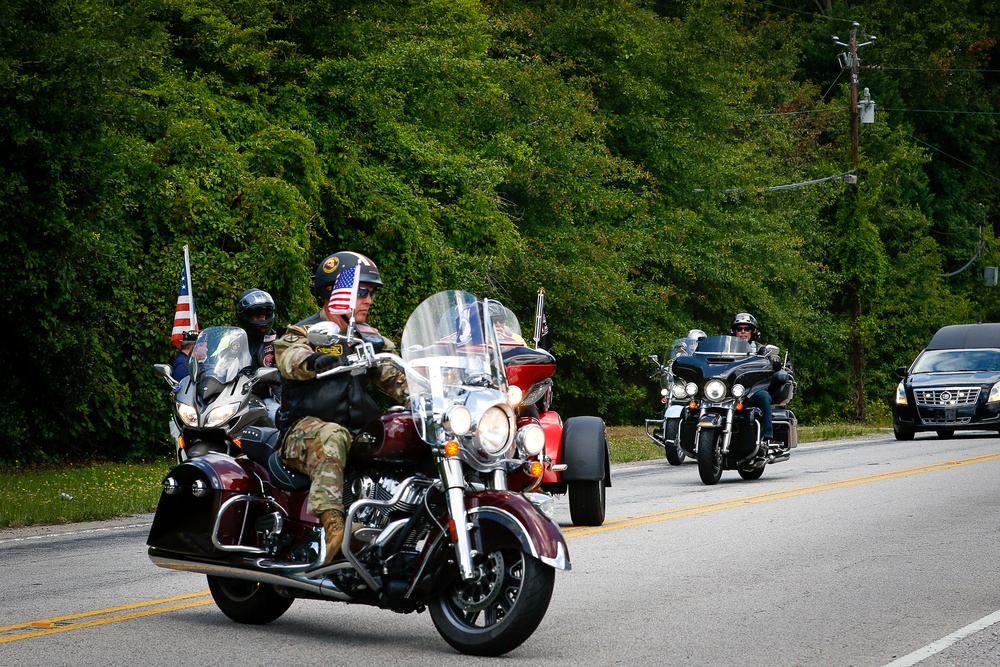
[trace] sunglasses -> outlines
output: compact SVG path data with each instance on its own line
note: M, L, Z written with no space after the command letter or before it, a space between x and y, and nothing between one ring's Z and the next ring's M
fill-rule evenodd
M373 298L377 288L375 287L360 287L359 285L357 292L357 297L360 299L366 298L370 296Z
M737 326L735 329L736 332L748 332L752 331L752 328L748 326Z

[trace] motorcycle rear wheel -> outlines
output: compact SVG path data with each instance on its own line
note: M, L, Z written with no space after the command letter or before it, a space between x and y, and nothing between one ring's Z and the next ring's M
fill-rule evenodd
M680 420L675 418L665 420L664 444L665 452L665 456L669 464L675 466L681 465L684 461L686 456L684 452L680 447L678 440Z
M739 475L745 480L758 480L763 474L765 465L759 468L742 468L738 469Z
M487 554L478 569L479 577L467 582L458 580L429 604L428 608L435 627L443 638L454 648L464 654L484 656L499 656L516 648L526 641L539 625L547 610L554 587L554 568L516 549L498 549Z
M279 595L274 586L245 580L207 575L208 585L214 601L221 611L233 621L244 624L257 625L267 624L277 619L289 609L294 599Z
M701 431L698 437L697 456L699 474L704 484L709 485L717 484L722 477L723 467L721 445L721 433L713 429L706 429Z

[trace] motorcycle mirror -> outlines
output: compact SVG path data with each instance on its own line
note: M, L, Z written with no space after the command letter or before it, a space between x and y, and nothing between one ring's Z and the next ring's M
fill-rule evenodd
M648 355L648 358L655 364L659 364L659 362L658 355L654 354L650 355Z
M254 378L255 380L270 383L280 381L280 371L274 367L260 367L255 371Z
M156 374L166 379L171 387L175 387L180 383L173 378L170 366L167 364L154 364L154 370Z
M328 321L323 321L312 326L309 330L307 335L308 341L313 347L323 347L331 345L341 338L343 333L340 327L336 323Z

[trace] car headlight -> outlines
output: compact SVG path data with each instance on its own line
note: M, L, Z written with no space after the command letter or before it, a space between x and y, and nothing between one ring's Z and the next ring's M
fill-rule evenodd
M236 414L240 404L236 401L227 405L216 407L206 416L205 426L208 428L216 427L224 423Z
M726 394L726 387L725 383L717 379L707 381L704 387L704 392L707 399L714 401L720 401Z
M198 415L197 411L193 406L186 404L176 404L177 412L182 422L188 426L197 426L198 422Z
M897 405L908 405L904 383L902 381L897 384L895 401ZM999 400L994 398L994 392L996 392L1000 383L999 383L991 389L990 400Z
M988 402L993 402L1000 401L1000 381L992 386L989 395Z
M685 385L684 389L686 396L692 397L696 395L698 388L697 384L693 382L690 382Z
M470 411L464 406L460 405L456 405L451 408L444 417L443 422L444 427L457 436L465 435L471 429L472 419Z
M478 440L481 447L487 454L494 456L503 452L510 443L511 429L510 419L505 411L498 407L490 407L481 417L478 424Z
M537 424L529 424L517 431L516 442L519 448L528 456L536 456L544 450L545 442L545 436L543 428Z
M745 387L741 384L735 384L732 389L732 393L734 397L738 398L742 397L745 393Z
M672 385L671 392L675 398L682 399L688 396L686 388L683 383L675 383Z

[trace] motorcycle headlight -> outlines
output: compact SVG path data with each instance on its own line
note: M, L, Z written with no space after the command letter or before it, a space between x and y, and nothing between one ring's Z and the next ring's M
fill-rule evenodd
M895 400L897 405L904 406L908 404L904 384L902 381L898 383L896 390L896 395ZM991 391L989 401L997 400L999 397L994 399L994 393L998 391L998 387L1000 384L994 385Z
M705 383L704 392L707 399L714 401L720 401L726 394L726 387L725 383L717 379L712 379Z
M516 385L510 385L507 392L508 400L512 407L517 407L523 401L523 391Z
M517 431L516 442L520 450L524 452L527 456L535 456L539 454L544 450L545 440L545 435L543 429L537 424L529 424Z
M236 414L240 404L235 402L227 405L216 407L207 415L205 425L208 428L216 427L224 423Z
M1000 381L992 386L988 398L988 402L993 402L1000 401ZM898 402L898 389L897 391L897 404ZM905 399L905 392L904 394L904 401Z
M666 388L661 388L661 396L667 396L669 392L670 393L668 389Z
M177 412L182 422L188 426L197 426L198 422L198 415L197 411L193 406L186 404L176 404Z
M478 424L478 442L482 449L489 455L494 456L503 452L510 443L511 431L510 419L505 411L498 407L490 407L481 417Z
M698 390L697 384L693 382L688 382L684 387L684 389L686 396L692 397L696 395Z
M472 419L471 414L465 406L457 405L451 408L445 416L443 420L443 426L457 436L465 435L471 429Z
M742 397L745 393L745 387L740 384L735 384L732 389L732 393L734 397L738 398Z
M683 383L675 383L671 388L671 393L675 398L682 399L688 396L687 389Z

